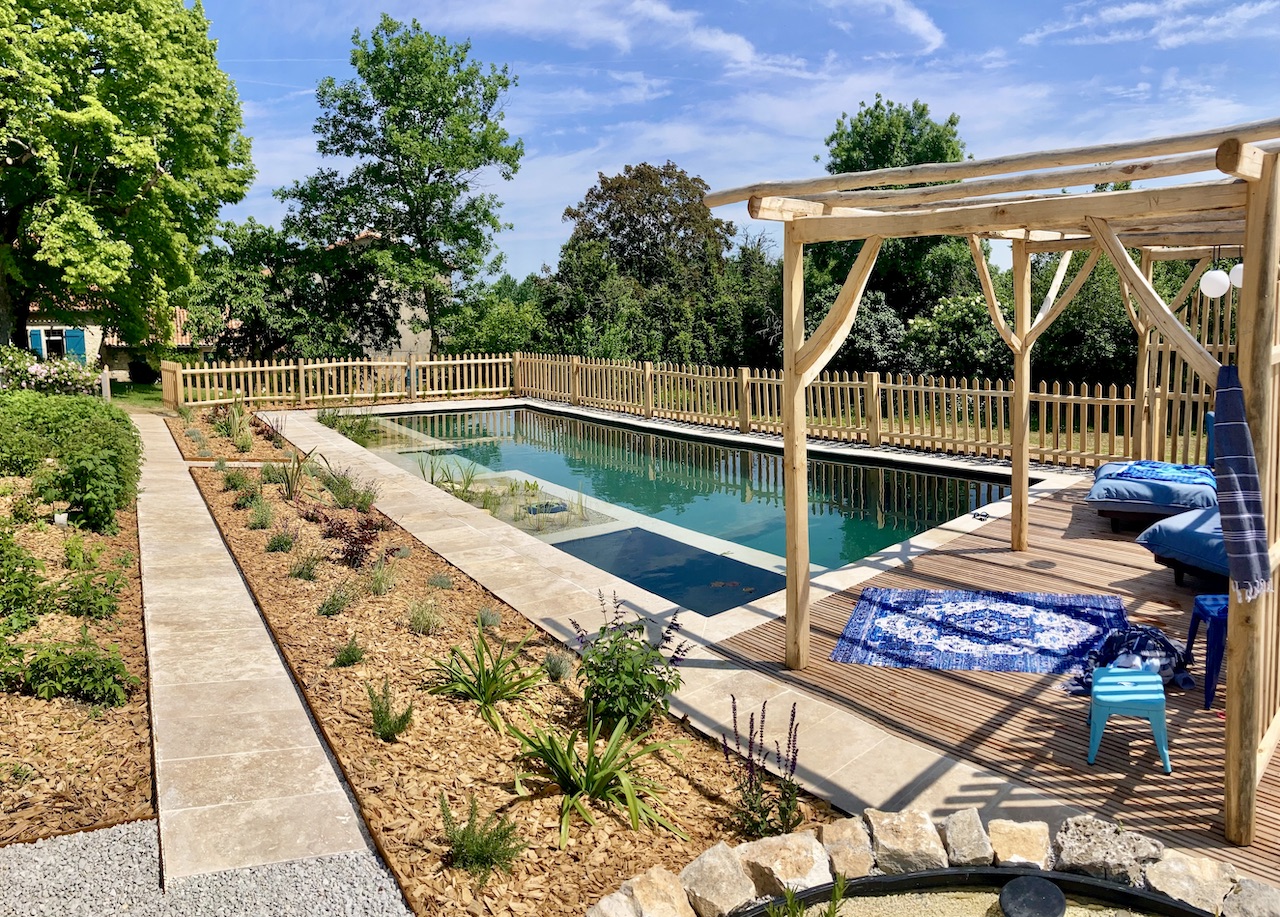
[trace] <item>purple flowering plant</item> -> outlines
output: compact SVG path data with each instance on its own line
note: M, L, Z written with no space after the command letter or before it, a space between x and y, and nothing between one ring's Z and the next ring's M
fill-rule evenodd
M687 641L676 641L681 627L675 614L664 627L655 643L649 638L645 620L638 615L629 620L616 593L609 602L601 591L599 598L605 621L594 638L574 620L570 621L576 632L576 645L583 652L579 675L584 684L584 700L594 718L610 726L625 721L627 731L634 731L648 723L657 710L669 711L669 695L680 688L682 680L678 667L691 648Z
M99 377L96 369L71 359L54 359L42 362L29 351L8 345L0 345L0 390L25 390L45 394L78 395L90 395L96 393L99 383Z
M798 744L797 705L792 703L785 750L777 740L773 742L775 767L778 773L779 785L776 790L769 789L769 749L765 737L767 700L761 703L758 726L755 711L749 715L745 748L739 727L737 697L731 694L731 704L735 755L730 749L726 736L722 732L722 751L728 765L738 769L736 784L738 798L732 820L735 827L746 837L758 838L789 833L799 825L801 818L799 807L799 785L794 778L798 763Z

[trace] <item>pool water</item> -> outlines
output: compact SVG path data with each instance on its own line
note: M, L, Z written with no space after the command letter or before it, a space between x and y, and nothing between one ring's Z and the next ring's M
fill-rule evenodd
M477 466L477 473L539 479L659 523L659 532L686 531L694 545L729 544L715 555L737 555L756 566L781 570L786 549L781 452L737 448L686 438L667 436L524 408L487 411L386 416L383 441L372 448L404 467L421 472L424 454L464 467ZM809 525L812 563L819 569L843 566L1009 494L1007 483L874 465L811 459L809 465ZM624 545L586 529L581 530L582 545L560 538L557 546L610 570L610 565L593 560L592 538L614 566L634 563ZM744 587L752 594L783 585L780 578ZM742 570L727 572L719 581L742 583ZM697 573L702 583L710 572L705 567ZM669 584L660 594L674 600ZM670 571L656 571L670 579Z

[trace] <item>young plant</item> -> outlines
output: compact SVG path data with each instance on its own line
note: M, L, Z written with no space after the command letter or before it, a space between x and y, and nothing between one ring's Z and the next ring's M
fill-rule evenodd
M298 529L296 525L290 525L286 522L281 522L276 531L269 536L266 546L266 553L286 553L292 550L298 538Z
M285 500L294 501L301 495L303 486L312 465L310 458L315 449L313 449L303 454L293 453L288 463L281 466L282 476L280 482Z
M775 764L779 771L779 786L776 792L768 788L768 768L769 750L765 739L766 701L761 705L758 729L754 711L749 717L745 752L739 729L736 696L731 694L731 704L736 756L731 754L726 737L722 733L722 749L727 765L737 768L736 787L738 798L732 818L733 825L745 836L757 838L789 833L800 823L799 798L800 788L794 777L798 761L798 727L796 723L796 704L792 705L785 749L774 740Z
M272 506L260 494L250 503L250 517L247 523L247 528L254 530L264 530L270 527L274 521L274 512Z
M394 742L408 727L412 721L413 705L411 701L406 709L398 713L394 712L394 700L388 677L384 677L384 683L380 693L374 691L371 685L365 684L371 707L374 733L384 742Z
M356 664L364 659L364 650L359 644L355 636L352 636L349 641L340 648L335 656L332 667L348 667Z
M223 472L223 491L241 491L249 487L251 480L248 474L243 469L230 469Z
M652 733L647 731L635 737L628 737L626 720L617 723L604 746L600 747L602 723L588 713L586 734L580 751L578 729L564 737L534 726L529 735L513 726L507 727L509 733L520 741L522 760L540 763L563 795L560 811L560 846L566 845L571 817L576 810L592 827L596 822L586 804L586 799L611 808L626 809L633 830L643 824L663 827L682 839L688 837L659 811L661 805L657 798L664 788L640 773L640 763L648 756L681 743L648 741ZM523 783L533 774L519 773L515 781L516 793L525 794Z
M398 571L395 565L389 563L385 556L379 558L370 569L367 575L366 588L369 593L375 595L385 595L393 589L398 577Z
M439 574L434 574L428 578L427 583L434 588L445 590L449 590L453 588L453 578L448 574L441 573Z
M477 635L473 638L471 655L455 646L451 648L449 659L433 663L430 674L434 682L428 689L429 693L469 698L479 705L482 718L496 731L502 731L503 722L495 704L503 700L514 700L541 681L543 672L536 670L528 670L521 666L518 657L534 634L532 630L512 649L502 642L496 652L490 644L483 627L477 621Z
M316 571L325 558L324 552L310 551L295 557L290 567L289 573L290 577L309 581L313 581L316 577Z
M483 821L479 820L477 803L474 794L469 794L467 822L458 824L450 808L446 794L441 790L440 801L445 838L450 849L449 858L450 864L478 876L480 885L484 886L494 869L507 873L527 845L519 836L517 826L504 817L492 812Z
M119 609L118 596L124 584L123 576L115 571L104 571L82 570L67 575L57 587L56 602L60 611L72 616L101 620L114 616Z
M439 632L443 624L442 617L436 609L434 602L430 600L412 602L409 611L408 625L411 631L418 635L433 635Z
M571 654L558 651L552 651L547 654L543 662L543 668L549 680L555 683L559 683L572 674L576 657Z
M282 484L285 474L285 467L282 463L268 462L263 464L260 470L260 475L261 479L264 484Z
M579 675L584 684L584 700L597 718L610 725L625 720L634 728L644 727L656 710L669 711L669 695L679 689L682 681L678 666L690 647L684 641L675 646L669 658L663 652L673 645L680 626L675 615L664 628L656 644L650 642L644 620L637 615L635 620L626 622L621 600L614 595L611 609L601 592L599 598L606 620L594 639L575 621L571 620L583 652Z
M40 643L26 666L26 690L44 700L65 696L88 703L106 706L120 706L126 703L129 691L141 682L128 672L117 648L113 645L105 651L90 640L86 628L82 627L80 642L74 643Z
M238 510L245 510L250 508L256 504L261 498L261 492L260 485L255 482L238 491L233 501L233 507Z
M0 527L0 636L15 634L34 626L38 617L49 609L51 594L41 575L42 565L34 555L15 540L12 530L6 527Z
M349 581L343 581L334 587L321 603L317 611L320 616L335 616L345 610L359 598L361 594L358 585Z
M376 519L369 515L362 515L352 524L345 524L337 529L335 535L340 541L338 552L339 562L353 569L360 569L367 561L377 542L380 527ZM330 523L344 521L331 517Z
M72 530L68 535L63 545L64 559L63 567L72 571L84 571L96 569L103 550L101 546L94 548L86 547L83 536L80 532Z
M344 509L354 509L361 513L368 513L379 495L379 488L376 483L364 481L345 469L336 469L325 460L325 471L320 476L321 485L332 494L335 505Z
M479 626L484 630L496 627L500 625L502 621L501 614L495 609L489 606L484 606L479 610L477 618Z
M212 467L215 472L224 473L227 471L227 463L225 458L219 457L214 463ZM227 490L232 488L223 488Z

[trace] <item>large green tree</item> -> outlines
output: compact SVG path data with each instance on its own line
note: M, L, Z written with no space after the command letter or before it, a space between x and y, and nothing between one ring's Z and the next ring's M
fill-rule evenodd
M878 93L872 106L861 102L855 115L842 114L826 141L828 155L825 169L831 173L859 172L937 162L961 161L966 148L958 132L959 117L954 113L941 122L931 117L928 106L917 99L908 106L885 100ZM977 292L978 282L966 241L949 237L926 237L907 239L886 239L867 287L884 294L888 307L906 319L928 313L941 298ZM817 286L842 283L862 243L844 242L811 246L812 277Z
M385 15L365 40L357 30L350 59L357 77L341 82L329 77L320 82L316 95L322 112L314 126L320 154L347 160L344 172L330 167L275 193L291 205L283 228L310 245L336 245L365 233L383 274L422 327L432 332L433 344L449 313L463 301L465 290L488 265L494 234L502 229L497 195L481 192L479 178L513 178L524 149L503 127L502 101L515 82L507 67L483 66L469 57L470 47L423 31L415 20L406 26Z
M252 179L248 141L241 135L242 117L234 86L218 66L201 4L188 7L182 0L8 0L0 5L0 308L0 338L26 347L26 326L32 307L62 321L101 324L133 343L166 336L170 323L169 293L189 280L195 251L211 234L221 205L240 200Z

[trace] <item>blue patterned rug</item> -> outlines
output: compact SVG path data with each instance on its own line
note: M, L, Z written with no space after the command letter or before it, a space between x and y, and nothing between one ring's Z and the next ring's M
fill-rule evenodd
M1119 596L884 589L866 586L831 656L832 661L891 667L1068 674L1079 674L1087 655L1111 630L1127 627L1127 617Z

